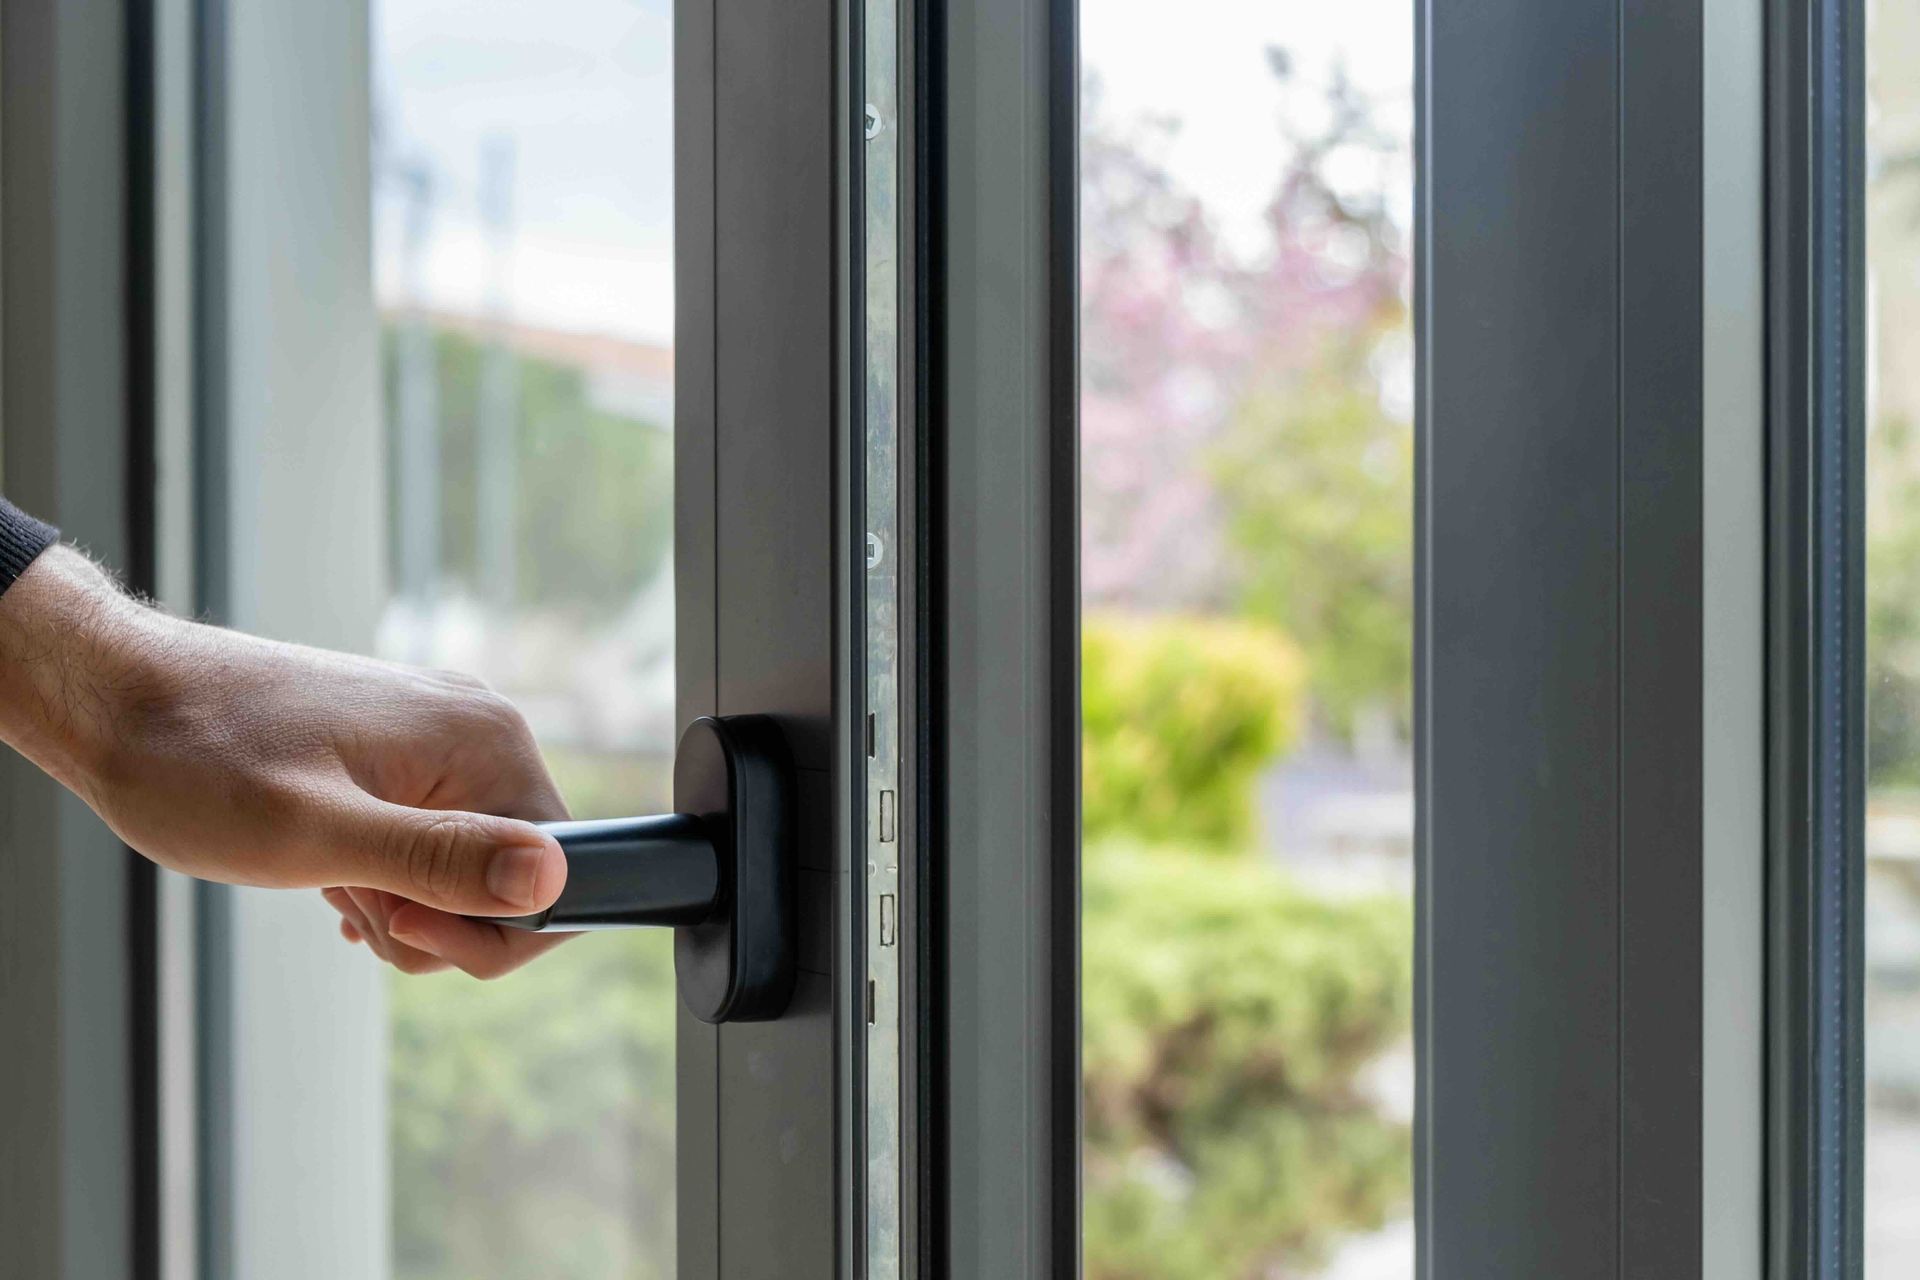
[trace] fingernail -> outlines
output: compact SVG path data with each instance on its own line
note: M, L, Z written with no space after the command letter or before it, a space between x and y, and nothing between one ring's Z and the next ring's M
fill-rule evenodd
M539 878L546 850L539 846L509 846L496 851L488 864L486 882L490 892L502 902L515 907L531 909L535 904Z

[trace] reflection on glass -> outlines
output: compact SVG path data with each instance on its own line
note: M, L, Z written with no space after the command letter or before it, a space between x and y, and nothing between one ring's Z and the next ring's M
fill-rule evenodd
M673 747L671 0L551 0L538 6L375 0L374 11L374 250L389 457L393 595L380 628L383 656L480 673L526 712L577 817L666 809ZM513 977L485 986L459 976L395 979L392 989L393 1274L400 1280L634 1280L673 1275L673 1021L676 1013L668 933L577 940Z
M1409 9L1376 1L1322 8L1198 0L1175 25L1146 0L1089 0L1082 10L1085 82L1082 143L1085 885L1084 947L1085 1251L1089 1280L1320 1276L1351 1280L1402 1280L1413 1275L1411 1208L1412 771L1410 750L1413 496L1408 315L1412 34Z
M1890 1280L1920 1273L1920 433L1920 77L1920 9L1899 0L1870 0L1868 8L1867 373L1868 812L1866 838L1866 1045L1867 1111L1865 1269L1870 1280Z

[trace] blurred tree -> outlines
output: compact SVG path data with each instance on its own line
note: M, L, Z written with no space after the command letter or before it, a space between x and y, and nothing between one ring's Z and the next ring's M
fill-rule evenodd
M553 360L520 355L514 376L516 433L514 539L519 561L515 583L518 605L562 610L582 618L602 618L618 611L657 573L670 550L672 518L672 437L662 426L612 412L593 403L587 369ZM448 325L434 333L441 483L439 499L442 578L485 598L478 575L478 418L486 348L472 334ZM390 327L386 335L387 421L397 423L398 362L390 348L396 337Z
M1404 142L1376 126L1373 107L1336 66L1318 111L1284 110L1290 157L1268 215L1274 249L1270 262L1241 281L1247 307L1275 337L1258 350L1212 460L1214 479L1225 502L1242 607L1280 626L1306 653L1317 726L1347 739L1367 714L1388 723L1403 741L1410 727L1413 495L1411 423L1390 408L1390 369L1404 366L1408 259L1388 194L1404 184ZM1286 84L1294 78L1286 57L1272 53L1275 74Z
M1098 83L1087 85L1082 149L1081 220L1083 598L1091 605L1187 609L1220 605L1227 595L1220 569L1218 511L1203 461L1254 341L1237 314L1228 278L1231 269L1200 202L1175 184L1162 159L1179 129L1170 119L1145 120L1125 130L1105 116Z
M1245 609L1275 623L1300 644L1309 662L1311 699L1325 726L1344 736L1369 712L1389 721L1401 741L1408 732L1412 690L1412 585L1413 440L1406 423L1386 414L1370 381L1349 371L1354 353L1250 391L1216 459L1218 482L1226 499Z
M1267 214L1266 247L1251 257L1227 252L1199 201L1179 188L1161 159L1179 126L1161 119L1123 130L1105 119L1096 86L1090 90L1083 158L1083 592L1090 605L1136 609L1217 609L1236 604L1278 625L1306 654L1317 726L1345 738L1368 713L1404 732L1411 697L1411 424L1390 406L1405 359L1407 257L1393 202L1406 185L1406 141L1378 126L1374 104L1336 66L1327 80L1308 82L1277 49L1268 56L1282 95L1287 158Z

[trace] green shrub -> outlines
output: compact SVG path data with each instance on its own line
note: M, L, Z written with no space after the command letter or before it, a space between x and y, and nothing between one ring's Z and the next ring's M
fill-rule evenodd
M1112 835L1220 847L1246 844L1256 832L1255 785L1261 768L1295 741L1301 718L1303 664L1297 651L1277 631L1256 622L1187 616L1150 617L1106 614L1088 617L1083 634L1083 708L1084 829L1089 840Z
M395 1280L665 1280L672 1273L674 1204L674 1057L676 1004L671 937L665 930L591 936L568 944L508 978L484 985L457 973L392 980L391 1118L395 1207L393 1252Z
M1406 899L1346 900L1321 898L1294 887L1271 864L1118 846L1085 860L1083 1040L1086 1119L1086 1251L1088 1280L1227 1280L1307 1273L1343 1235L1378 1227L1404 1206L1410 1190L1410 1146L1406 1126L1382 1114L1358 1083L1363 1069L1406 1035L1411 996L1411 919Z

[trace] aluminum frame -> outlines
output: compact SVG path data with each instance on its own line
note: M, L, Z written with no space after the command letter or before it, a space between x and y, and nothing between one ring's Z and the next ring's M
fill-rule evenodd
M1447 5L1419 5L1415 312L1418 476L1416 1174L1419 1274L1428 1280L1487 1275L1590 1277L1739 1274L1759 1250L1760 1152L1738 1130L1760 1124L1759 760L1758 580L1761 552L1756 335L1726 317L1758 279L1754 16L1729 5L1593 0L1568 5ZM1707 180L1747 182L1745 215L1719 189L1708 221ZM1707 1230L1711 1204L1745 1209ZM1709 1060L1733 1078L1706 1078Z
M1864 205L1853 185L1864 176L1864 9L1858 0L1770 0L1767 16L1767 411L1769 446L1768 715L1769 967L1767 1273L1771 1280L1851 1280L1863 1268L1864 998Z
M6 493L109 563L140 572L152 549L138 496L146 438L129 389L138 359L128 291L136 246L129 236L133 150L125 133L134 32L121 5L102 0L56 5L8 0L0 18L0 278L6 289L0 323L0 418ZM8 1103L0 1115L0 1228L10 1269L60 1279L135 1274L155 1158L144 1109L152 1062L138 1033L153 995L140 979L146 872L84 804L10 752L0 752L0 851L11 880L0 905L0 1013L9 1032L0 1078Z
M978 0L924 5L920 27L929 44L926 94L926 406L935 567L930 588L934 842L942 1064L930 1159L945 1179L934 1256L951 1276L1070 1277L1080 1274L1079 826L1078 339L1078 9L1075 0Z
M846 0L761 0L725 5L683 0L675 6L676 326L675 531L678 718L750 712L778 717L796 761L798 782L799 979L790 1011L779 1022L709 1026L681 1011L678 1035L678 1271L683 1280L827 1276L841 1273L857 1194L847 1154L863 1020L852 994L864 970L861 900L849 862L863 831L864 748L854 731L858 665L857 593L863 562L846 368L848 355L848 21Z
M1421 1275L1701 1275L1706 1187L1722 1175L1704 1108L1711 868L1703 824L1714 770L1706 582L1720 513L1708 491L1711 286L1702 283L1709 135L1698 128L1712 3L1440 6L1420 7L1420 786ZM934 1051L911 1089L927 1143L918 1214L922 1267L955 1275L1070 1276L1079 1273L1076 42L1073 0L922 1L914 152L926 179L914 209L923 296L911 427L925 509L917 717L927 869L922 1042ZM846 7L842 0L719 6L684 0L676 17L677 69L698 86L680 120L682 492L682 640L712 657L681 674L682 711L782 711L796 727L808 779L810 979L800 1019L763 1028L682 1027L682 1275L844 1275L857 1185L844 1152L859 902L840 858L858 842L849 636L854 465L848 452ZM1809 274L1801 0L1768 0L1769 820L1774 853L1769 1275L1814 1276L1794 1224L1813 1183L1794 1102L1815 1048L1789 875L1805 855L1806 705ZM107 428L9 435L9 484L59 519L99 520L60 462ZM9 425L45 390L22 356L21 275L9 270ZM18 21L7 32L10 69L37 29ZM748 199L777 171L794 203ZM35 224L6 219L10 265ZM8 139L45 121L8 109ZM41 153L9 144L9 170Z

